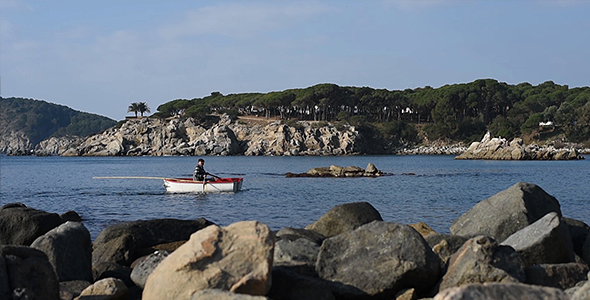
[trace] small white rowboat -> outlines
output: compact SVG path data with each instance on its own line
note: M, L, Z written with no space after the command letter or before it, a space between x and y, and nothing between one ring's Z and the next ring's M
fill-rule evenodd
M208 181L195 181L191 178L163 178L165 188L167 192L174 193L187 193L210 192L236 192L241 189L243 178L216 178L216 180Z

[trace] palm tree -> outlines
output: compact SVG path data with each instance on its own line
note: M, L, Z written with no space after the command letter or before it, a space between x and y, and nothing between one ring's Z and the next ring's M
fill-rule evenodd
M144 112L150 113L151 112L149 107L146 102L139 102L138 105L138 110L143 118Z
M138 111L140 113L143 118L144 112L150 112L150 109L146 102L136 102L134 103L130 103L132 104L128 107L128 111L126 112L131 112L135 113L135 117L137 118Z
M137 115L139 111L139 103L135 102L137 103L133 103L128 107L128 111L126 112L134 112L135 114L136 119L137 117Z

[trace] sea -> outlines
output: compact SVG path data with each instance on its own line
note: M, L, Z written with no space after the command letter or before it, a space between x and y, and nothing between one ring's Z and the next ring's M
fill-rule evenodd
M452 222L479 202L519 182L534 183L559 200L564 216L590 223L590 157L577 161L507 161L455 160L453 156L444 155L428 156L309 156L287 157L217 156L205 157L205 169L210 173L223 177L244 177L242 190L236 193L184 194L167 194L161 179L100 179L95 177L190 177L199 157L62 157L0 156L0 204L19 202L29 207L59 214L73 210L81 216L93 239L106 227L120 222L161 218L194 219L203 217L221 226L244 220L257 220L266 224L273 230L289 227L302 228L315 221L334 206L347 203L364 201L369 203L378 210L384 220L406 224L424 222L438 232L447 233ZM370 163L390 175L376 178L286 178L286 172L303 173L312 168L332 165L365 167Z

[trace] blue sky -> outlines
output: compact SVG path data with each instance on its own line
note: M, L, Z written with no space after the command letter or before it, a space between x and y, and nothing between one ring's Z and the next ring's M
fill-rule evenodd
M127 108L131 102L147 102L154 113L159 105L178 98L190 99L204 97L216 90L224 94L248 92L266 92L305 87L321 83L333 83L343 86L366 86L393 90L469 82L483 78L492 78L512 84L527 82L535 85L549 80L572 87L590 86L590 0L526 0L454 1L450 0L282 1L146 1L74 0L34 1L0 0L0 56L1 96L6 97L23 97L44 100L119 120L128 115Z

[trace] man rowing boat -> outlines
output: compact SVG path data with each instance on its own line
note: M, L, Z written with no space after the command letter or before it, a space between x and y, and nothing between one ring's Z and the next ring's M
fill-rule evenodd
M200 158L199 158L197 166L195 168L193 175L193 180L196 181L204 181L206 180L206 176L209 175L213 176L213 175L205 171L204 166L204 159Z

